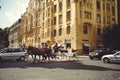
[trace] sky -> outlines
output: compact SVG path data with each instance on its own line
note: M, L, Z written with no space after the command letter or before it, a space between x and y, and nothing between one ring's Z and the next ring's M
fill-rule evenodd
M29 0L0 0L0 7L1 5L0 14L0 28L5 29L3 28L9 27L20 18L22 14L26 11L26 7L28 7Z

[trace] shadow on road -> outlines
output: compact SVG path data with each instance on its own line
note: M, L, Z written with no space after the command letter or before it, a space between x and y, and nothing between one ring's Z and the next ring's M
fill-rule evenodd
M47 68L51 69L56 68L68 69L73 70L81 70L79 69L84 70L89 70L104 71L108 70L115 71L120 71L120 69L114 69L98 66L92 65L88 65L84 64L80 61L58 61L44 62L40 62L35 64L31 63L26 63L22 61L23 62L9 61L3 61L5 62L0 62L0 69L5 68L20 68L27 69L29 67L34 67Z

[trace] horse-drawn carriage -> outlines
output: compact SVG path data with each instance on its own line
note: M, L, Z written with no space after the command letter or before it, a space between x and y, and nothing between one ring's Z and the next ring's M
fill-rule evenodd
M49 60L47 61L54 60L64 60L62 59L67 60L71 60L75 59L76 55L75 57L76 51L77 50L73 50L71 53L69 50L64 50L58 49L57 51L53 52L55 51L51 51L55 49L43 48L38 48L31 46L30 45L27 49L27 55L29 58L30 54L34 60L33 59L33 63L35 63L35 61L39 61L37 62L42 61ZM37 59L37 56L39 56L39 59Z

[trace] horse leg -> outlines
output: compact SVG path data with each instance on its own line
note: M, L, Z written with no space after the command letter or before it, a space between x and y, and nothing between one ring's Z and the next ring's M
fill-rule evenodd
M32 53L31 56L33 58L34 58Z
M46 57L44 53L42 56L42 61L46 59Z
M39 62L41 58L41 57L39 54Z
M34 63L35 63L36 55L35 55L33 59L34 59L33 62ZM31 55L32 57L34 56L32 55Z
M41 60L37 59L37 56L36 58L37 62L41 62L39 61ZM39 55L38 56L39 58Z
M51 54L49 53L47 53L48 60L50 61Z
M37 62L36 61L36 59L38 63L40 61L37 59L37 55L35 55L34 58L33 63Z

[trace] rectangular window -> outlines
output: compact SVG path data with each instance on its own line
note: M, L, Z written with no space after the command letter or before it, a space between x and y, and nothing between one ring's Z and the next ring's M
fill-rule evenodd
M107 16L107 24L110 24L110 16Z
M70 0L67 0L67 7L71 6L70 5Z
M97 0L96 5L98 10L99 8L100 10L100 1Z
M103 4L103 10L105 10L105 4Z
M36 12L36 19L38 16L38 12Z
M70 26L67 26L67 34L70 34L71 30Z
M97 23L101 23L101 15L99 14L97 14Z
M68 11L67 14L67 20L68 22L71 18L71 11Z
M42 32L42 38L44 38L44 32Z
M86 19L86 14L87 14L85 10L84 12L85 16L84 16Z
M103 22L105 25L106 21L104 20L106 20L104 16L103 18Z
M56 18L56 17L54 17L54 25L56 25L56 21L57 23Z
M43 13L43 20L45 17L45 13Z
M86 15L87 19L89 19L89 12L87 12Z
M54 5L54 13L58 12L57 11L57 7L58 6Z
M89 27L85 26L83 28L83 34L88 34L88 28Z
M59 15L59 23L62 23L62 15L63 14Z
M59 31L59 36L63 35L62 34L62 28L60 28Z
M47 22L48 28L50 25L50 19L48 19Z
M115 15L115 8L116 7L112 6L112 15L116 16Z
M37 26L38 25L37 22L37 20L35 25Z
M108 3L106 3L106 7L107 11L110 11L110 4Z
M50 6L48 9L48 18L50 15Z
M63 1L59 2L59 10L62 10L62 2Z
M82 11L80 11L80 18L82 18Z
M89 15L89 19L92 19L92 15L90 11Z

